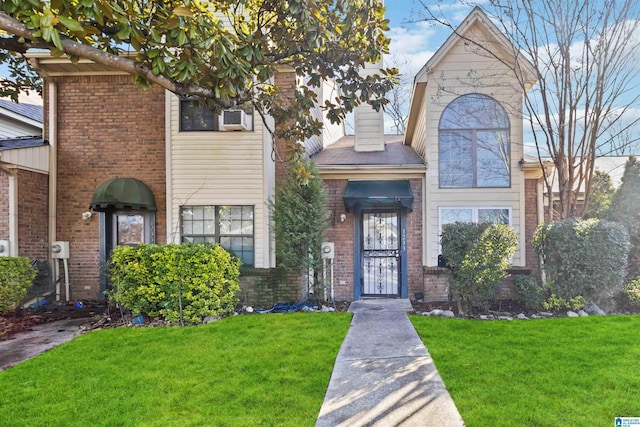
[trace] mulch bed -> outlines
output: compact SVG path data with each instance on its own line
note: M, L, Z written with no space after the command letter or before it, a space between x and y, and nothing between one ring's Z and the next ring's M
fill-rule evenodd
M8 340L16 334L33 330L34 326L41 324L59 320L85 318L89 320L102 315L106 308L106 304L101 302L86 302L80 307L76 307L75 304L66 304L62 305L54 304L49 304L36 309L21 309L4 315L0 315L0 341Z

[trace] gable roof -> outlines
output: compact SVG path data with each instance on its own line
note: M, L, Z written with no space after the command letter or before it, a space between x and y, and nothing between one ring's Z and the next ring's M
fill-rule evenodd
M418 120L417 116L424 97L424 94L431 70L445 57L458 41L472 27L477 24L482 26L496 43L500 47L507 53L512 56L516 51L515 47L491 20L479 6L476 6L418 72L414 78L414 82L405 137L405 144L413 139L413 133ZM534 84L536 80L536 75L535 68L523 55L519 55L515 58L521 69L526 82L527 88Z
M42 105L31 104L27 103L16 103L12 101L5 99L0 99L0 106L0 112L6 114L7 112L11 112L25 119L42 124L43 120L43 109ZM5 111L1 111L2 110L7 110Z

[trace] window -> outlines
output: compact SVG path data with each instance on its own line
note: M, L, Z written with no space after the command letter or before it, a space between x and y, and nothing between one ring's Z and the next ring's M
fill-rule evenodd
M480 94L470 94L459 97L449 104L443 112L439 123L439 180L440 188L445 188L510 187L510 169L509 118L503 107L491 97Z
M195 100L186 98L180 99L180 118L179 129L181 132L204 131L209 131L230 130L225 128L220 128L220 114L214 113L205 106L201 105ZM249 102L231 110L242 110L246 115L246 129L253 130L253 105ZM241 117L239 112L230 114L234 117Z
M510 224L510 208L494 207L456 207L454 208L440 208L440 230L446 224L458 222L467 222L480 223L484 222L506 224Z
M254 206L183 206L180 210L181 218L182 242L219 244L240 258L245 266L253 266L255 257L254 242Z
M110 248L123 245L134 246L144 243L155 243L155 212L149 211L120 210L114 211L105 216L107 234L110 236Z
M200 105L197 101L190 99L180 99L180 131L219 131L219 115L214 113L204 106Z

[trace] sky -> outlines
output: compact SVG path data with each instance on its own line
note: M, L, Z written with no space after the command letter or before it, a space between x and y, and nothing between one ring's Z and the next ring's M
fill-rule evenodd
M384 57L385 65L398 67L405 85L409 86L406 97L410 97L410 83L418 72L425 64L433 54L444 42L451 31L435 24L426 22L424 8L419 0L385 0L386 16L390 21L390 29L386 35L391 38L390 53ZM471 11L473 7L453 2L456 4L424 0L428 4L438 4L446 13L453 25L459 24ZM385 132L391 134L397 133L390 117L385 117ZM351 123L347 123L347 133L353 132ZM406 102L408 108L409 98Z
M391 38L390 53L385 58L385 64L396 66L400 69L403 81L410 86L414 76L452 33L449 29L437 24L426 22L424 7L419 0L385 0L386 16L390 21L390 29L387 34ZM423 2L436 10L440 9L454 27L460 24L472 10L473 6L454 0L423 0ZM533 136L530 130L525 129L525 144L531 154L535 154ZM385 133L397 133L390 118L385 117ZM631 118L640 117L640 106L634 106L626 115ZM640 90L640 83L632 90L632 94ZM638 142L633 152L640 152L640 146ZM638 125L634 134L640 134L640 130ZM484 0L480 0L475 3L481 4Z

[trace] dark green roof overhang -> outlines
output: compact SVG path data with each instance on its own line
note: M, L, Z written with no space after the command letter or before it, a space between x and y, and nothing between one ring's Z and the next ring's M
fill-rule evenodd
M96 211L121 210L124 209L156 211L156 205L155 199L149 187L141 181L133 178L114 178L103 183L94 191L91 201L90 208Z

